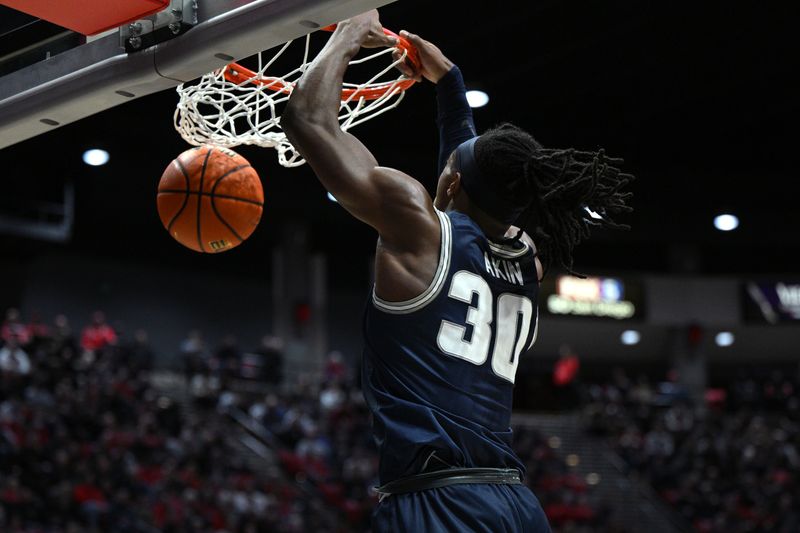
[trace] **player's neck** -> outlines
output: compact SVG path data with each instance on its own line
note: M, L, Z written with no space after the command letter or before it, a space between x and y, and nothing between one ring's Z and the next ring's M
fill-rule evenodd
M498 221L487 214L482 210L471 204L468 203L456 208L471 218L483 231L487 238L494 241L502 241L506 236L509 230L509 224L505 224Z

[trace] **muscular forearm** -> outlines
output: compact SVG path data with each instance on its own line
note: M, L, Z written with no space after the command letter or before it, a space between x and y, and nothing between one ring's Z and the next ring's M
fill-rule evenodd
M364 36L368 30L367 26L347 21L340 24L324 48L309 66L295 87L282 118L282 126L291 139L291 130L297 119L307 124L325 125L338 128L338 113L340 105L343 78L349 62L359 50Z
M350 134L342 131L338 119L344 73L350 60L362 46L389 43L375 37L379 28L376 17L370 17L372 11L362 16L340 23L326 45L304 73L296 86L282 115L281 126L288 139L309 164L324 187L336 197L340 204L357 217L377 227L380 223L378 183L373 179L378 165L376 159L360 141Z
M472 112L466 98L466 90L461 72L457 66L453 66L448 73L439 80L436 86L438 110L437 122L439 129L440 140L439 147L438 173L442 172L449 156L455 148L465 141L476 136Z

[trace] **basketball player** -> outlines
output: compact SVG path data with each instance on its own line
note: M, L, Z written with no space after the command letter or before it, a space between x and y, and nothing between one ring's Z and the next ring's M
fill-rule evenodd
M545 264L555 262L571 271L573 246L588 233L589 225L613 225L608 215L626 209L627 194L621 190L631 177L621 173L601 154L545 149L528 134L508 124L476 136L460 72L435 46L412 34L402 33L419 49L422 65L419 72L404 71L437 84L441 144L440 175L433 202L420 182L397 170L381 166L360 140L341 130L337 118L344 74L349 61L361 47L393 46L396 40L383 34L376 10L340 23L327 44L300 79L281 121L282 128L324 185L352 215L378 230L375 284L364 322L363 390L374 417L374 430L380 453L380 502L373 517L373 531L414 532L548 532L550 528L537 499L521 482L524 466L512 449L510 422L513 383L520 356L533 344L536 336L538 282L544 273L532 239L513 223L535 232Z

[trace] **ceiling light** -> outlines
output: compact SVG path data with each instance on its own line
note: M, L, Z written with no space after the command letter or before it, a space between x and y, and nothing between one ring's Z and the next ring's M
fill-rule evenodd
M93 166L101 166L106 164L109 160L109 154L107 151L100 149L89 149L84 152L82 158L84 162L88 165Z
M718 230L723 231L730 231L734 230L738 227L739 223L739 219L735 216L730 214L723 214L715 217L714 221L714 225Z
M476 90L470 90L466 92L466 97L469 105L473 108L479 108L484 106L489 103L489 98L488 94L482 91Z
M715 338L716 344L721 347L726 347L731 346L734 342L735 338L732 332L723 331L718 333Z
M640 342L641 336L639 332L635 330L627 330L622 333L621 338L621 342L625 345L635 345Z

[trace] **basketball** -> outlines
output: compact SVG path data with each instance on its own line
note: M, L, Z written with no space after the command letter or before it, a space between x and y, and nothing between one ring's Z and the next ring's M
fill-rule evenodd
M263 189L258 175L246 159L229 149L205 145L187 150L170 163L163 173L158 186L157 205L161 222L172 237L186 247L201 253L217 253L229 250L239 245L252 234L260 220L263 207Z

